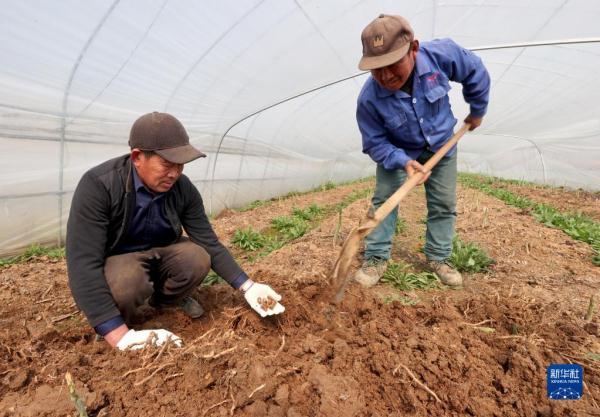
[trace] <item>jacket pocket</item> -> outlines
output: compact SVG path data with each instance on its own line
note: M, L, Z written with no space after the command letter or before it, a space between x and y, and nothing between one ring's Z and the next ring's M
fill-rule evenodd
M406 124L407 118L404 112L400 110L400 112L393 116L385 120L385 126L389 131L394 132L401 128L402 126Z
M425 96L429 104L430 114L432 116L436 116L440 111L442 107L447 100L447 92L451 89L448 83L441 83L436 86L425 92Z

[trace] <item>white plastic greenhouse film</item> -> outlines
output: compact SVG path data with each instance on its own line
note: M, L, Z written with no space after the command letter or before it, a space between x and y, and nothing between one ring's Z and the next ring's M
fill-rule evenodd
M154 110L171 112L183 121L194 144L209 156L186 166L185 171L201 191L208 211L214 213L255 200L308 189L328 181L339 182L374 174L374 163L361 152L361 142L354 115L357 95L367 75L359 75L356 65L361 55L360 31L381 12L403 14L411 21L420 40L449 36L466 47L599 37L600 2L552 0L483 2L479 1L331 1L273 0L217 1L117 0L78 2L12 1L5 2L0 12L0 152L3 162L0 166L0 254L8 255L32 243L61 244L73 190L84 171L109 158L126 152L130 125L140 115ZM481 128L463 138L458 156L461 170L594 190L600 189L600 116L596 102L600 86L600 43L581 43L478 51L493 78L489 111ZM458 84L450 91L454 113L459 119L467 115Z

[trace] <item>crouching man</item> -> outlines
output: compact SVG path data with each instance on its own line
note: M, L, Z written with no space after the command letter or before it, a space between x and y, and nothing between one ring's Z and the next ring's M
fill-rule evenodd
M205 155L190 144L188 134L179 120L169 114L154 112L142 116L135 121L131 129L129 141L131 152L107 161L91 169L83 175L74 193L67 228L66 253L70 288L77 305L85 314L90 324L111 346L122 349L142 347L152 331L156 334L154 343L159 345L170 339L180 344L181 340L166 329L136 331L130 328L138 315L138 308L146 302L156 308L171 306L179 307L193 319L203 315L203 307L190 295L212 269L233 287L240 290L251 307L262 316L282 313L281 296L267 285L253 282L241 268L218 239L209 222L198 190L182 172L185 164ZM270 297L278 302L273 307L265 311L257 299ZM183 228L189 237L181 236Z

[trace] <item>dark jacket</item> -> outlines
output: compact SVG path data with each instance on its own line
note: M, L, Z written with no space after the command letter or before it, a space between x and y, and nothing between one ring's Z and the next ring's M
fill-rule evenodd
M128 228L132 211L135 206L135 191L133 186L132 167L129 154L106 161L85 173L77 186L72 201L67 227L66 250L69 284L74 298L78 306L85 314L92 327L116 316L120 315L104 276L104 266L106 258L111 255ZM207 218L201 197L197 189L184 174L165 195L165 204L166 214L175 232L176 240L182 236L182 226L191 240L205 249L211 257L211 267L219 275L231 284L243 272L226 248L220 243Z

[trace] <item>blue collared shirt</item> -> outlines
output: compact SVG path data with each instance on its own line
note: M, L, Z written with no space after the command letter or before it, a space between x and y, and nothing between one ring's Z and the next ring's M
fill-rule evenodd
M167 245L173 242L176 236L175 232L166 215L164 208L164 199L165 193L153 193L147 189L139 177L135 168L132 168L133 172L133 183L135 190L135 207L131 215L130 223L126 234L115 250L115 253L126 253L147 250L153 247L158 247Z
M462 83L464 100L470 105L470 115L483 118L487 109L489 97L490 77L480 58L468 50L461 47L450 39L440 39L422 43L417 54L413 80L412 96L401 90L391 91L379 85L372 76L365 83L358 98L356 118L362 135L363 153L367 154L377 163L389 170L404 168L407 162L416 159L426 148L435 153L453 134L453 129L457 122L451 110L448 94L450 87L449 81ZM452 156L456 150L454 146L446 156Z

